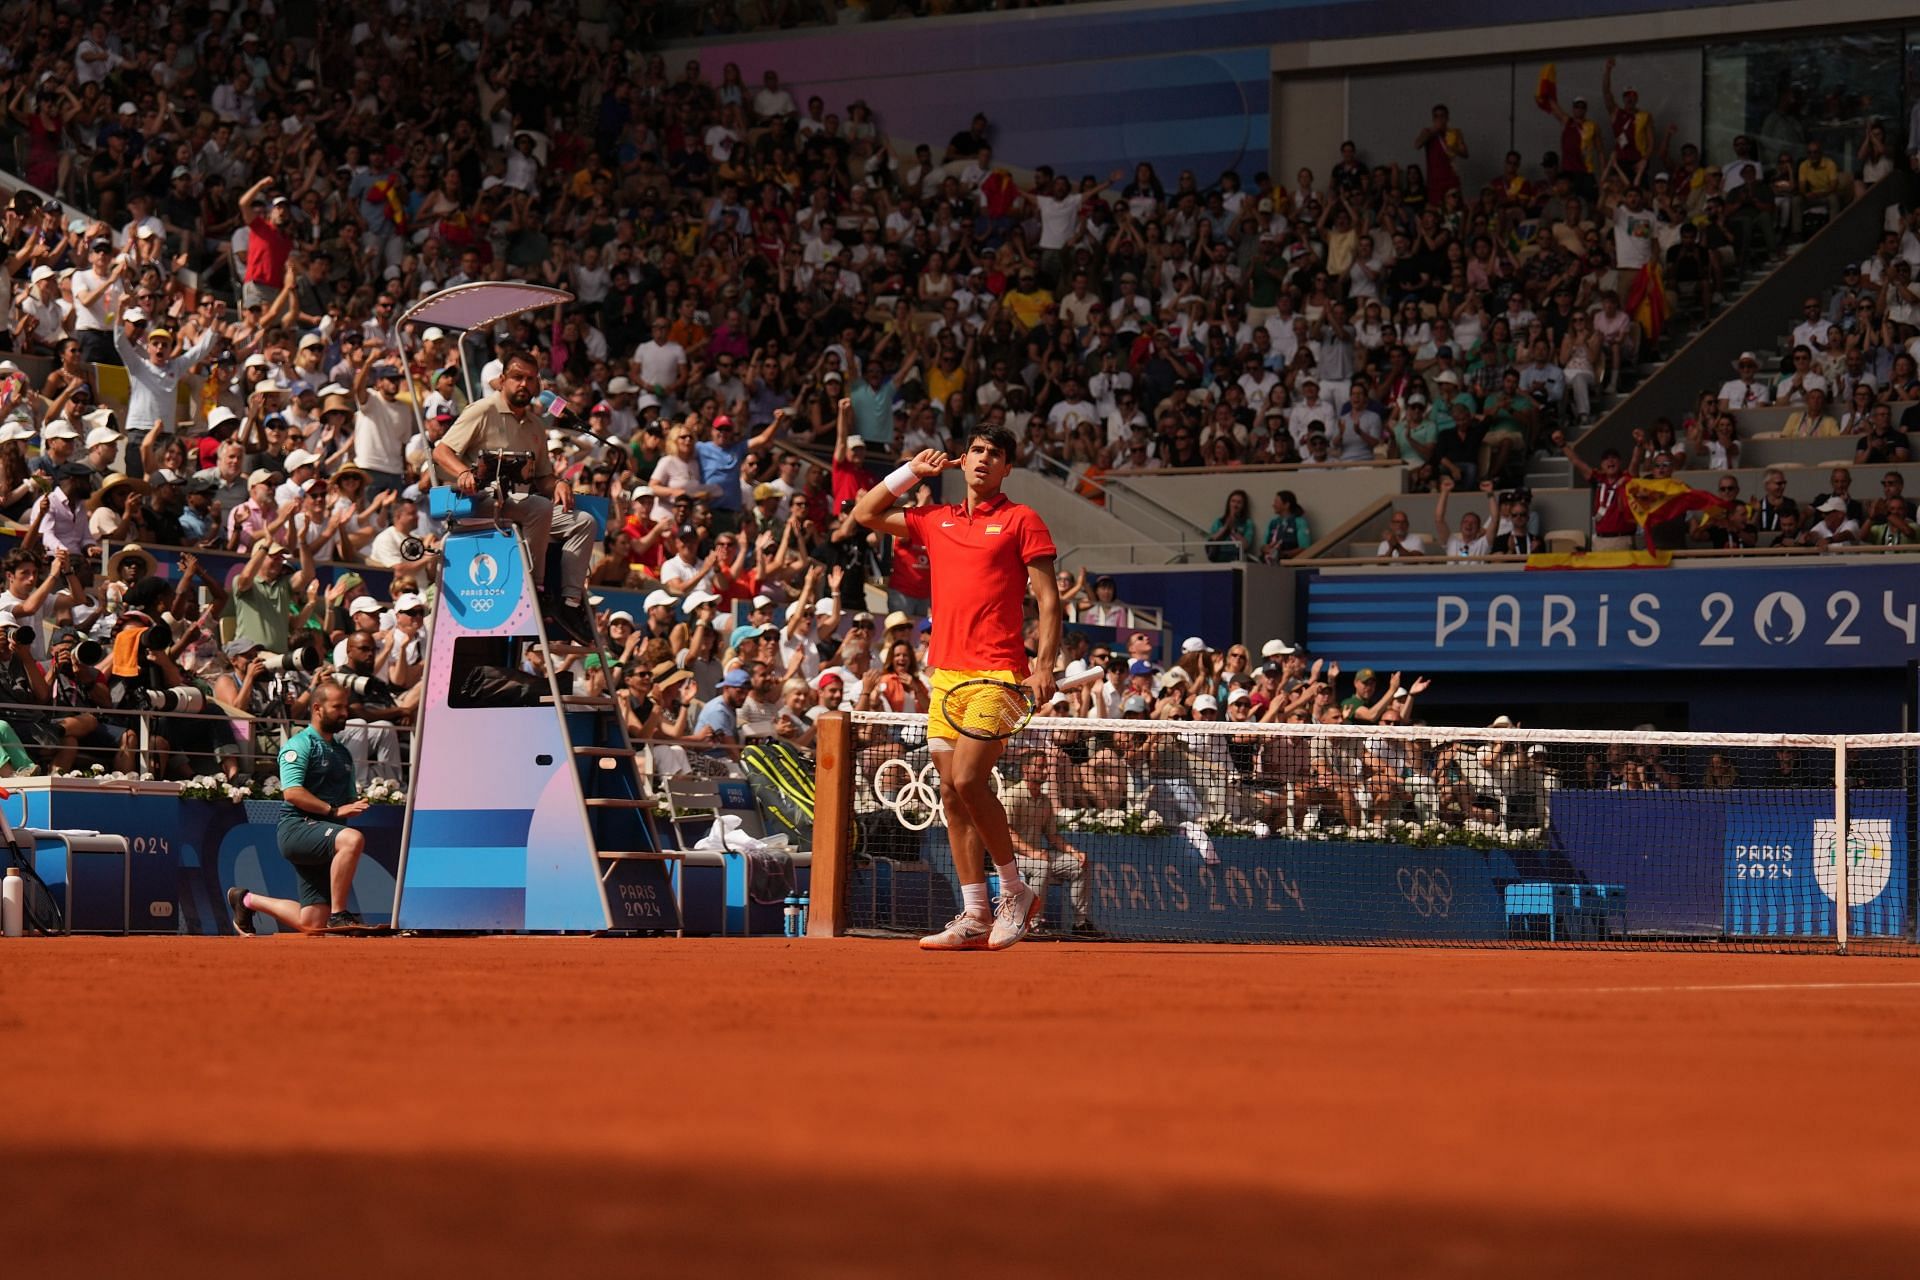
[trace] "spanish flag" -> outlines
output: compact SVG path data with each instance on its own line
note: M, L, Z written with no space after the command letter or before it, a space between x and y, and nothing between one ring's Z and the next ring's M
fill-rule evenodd
M396 175L388 174L369 186L365 198L368 203L384 203L387 207L388 215L397 232L407 232L407 206Z
M1663 332L1669 309L1668 298L1657 256L1642 266L1634 278L1626 302L1626 309L1632 315L1650 341L1657 341Z
M1649 568L1664 568L1670 565L1672 557L1670 552L1659 550L1619 550L1615 551L1585 551L1538 553L1527 556L1525 570L1571 570Z
M1664 523L1696 510L1723 511L1733 504L1709 491L1697 489L1673 479L1634 478L1627 482L1623 501L1639 526Z
M1535 101L1539 109L1550 114L1557 103L1557 71L1556 64L1549 62L1541 69L1537 83Z

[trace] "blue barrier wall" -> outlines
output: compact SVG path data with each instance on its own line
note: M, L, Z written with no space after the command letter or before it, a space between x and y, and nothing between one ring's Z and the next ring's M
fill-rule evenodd
M86 829L128 836L132 852L132 920L134 932L218 934L231 931L224 903L225 888L234 884L277 897L298 898L298 885L290 866L278 854L276 831L279 802L251 801L239 804L182 799L164 789L134 791L78 780L11 780L3 808L14 826ZM370 924L389 922L403 806L374 806L352 824L366 834L368 847L354 882L353 906ZM76 867L74 929L118 931L122 873L116 859L90 857ZM56 893L64 893L64 871L42 852L36 867ZM274 927L262 918L263 932Z
M1506 939L1525 926L1509 918L1505 891L1513 884L1611 885L1613 918L1628 936L1646 938L1833 937L1837 883L1831 790L1556 791L1539 848L1512 851L1406 847L1387 843L1215 837L1213 862L1176 829L1153 837L1064 832L1067 842L1087 854L1093 877L1093 919L1112 937L1209 941L1465 941ZM1915 857L1904 790L1855 787L1850 793L1849 924L1852 937L1911 938L1907 904ZM848 894L855 926L919 931L935 929L960 908L944 827L935 827L919 839L920 863L871 863L856 868ZM1064 893L1055 888L1045 912L1056 924L1069 920ZM874 842L881 847L913 847L902 837Z

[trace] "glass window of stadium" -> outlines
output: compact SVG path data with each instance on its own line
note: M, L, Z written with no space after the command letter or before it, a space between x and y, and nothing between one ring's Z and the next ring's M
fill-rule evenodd
M1733 138L1743 133L1756 144L1755 158L1770 170L1784 151L1799 160L1809 139L1818 140L1843 172L1856 171L1859 148L1871 122L1881 120L1896 157L1906 145L1907 121L1903 98L1906 39L1900 30L1887 30L1751 41L1707 46L1705 62L1705 155L1722 163L1734 155Z

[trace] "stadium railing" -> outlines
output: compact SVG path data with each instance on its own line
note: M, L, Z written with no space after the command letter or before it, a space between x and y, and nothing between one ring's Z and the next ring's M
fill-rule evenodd
M1345 724L1039 719L1012 740L996 775L1014 832L1032 853L1052 833L1045 922L1053 933L1124 940L1479 945L1546 945L1914 951L1914 804L1920 735L1782 735L1581 731ZM921 716L864 713L821 720L812 931L931 932L958 910L958 890ZM1845 831L1845 875L1833 852ZM848 820L827 822L830 804Z

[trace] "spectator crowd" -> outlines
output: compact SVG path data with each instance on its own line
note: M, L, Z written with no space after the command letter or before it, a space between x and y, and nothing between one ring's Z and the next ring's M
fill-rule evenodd
M641 52L639 13L477 4L442 10L355 2L317 14L246 5L134 24L117 8L19 7L0 60L23 189L0 214L0 278L11 358L0 364L0 514L27 530L1 599L19 705L17 770L137 750L164 775L202 752L237 773L255 758L247 717L300 716L315 680L353 681L362 771L393 768L418 693L439 530L426 511L433 448L473 399L490 394L507 351L527 351L578 424L548 438L557 471L605 521L589 584L644 594L640 611L602 610L613 667L556 657L619 698L634 734L664 741L662 767L731 762L747 737L772 733L803 743L821 706L924 704L917 635L929 602L924 552L869 535L848 518L849 502L899 455L1003 424L1021 441L1016 462L1100 502L1108 472L1278 463L1403 465L1413 486L1506 493L1530 460L1571 435L1655 342L1622 306L1635 271L1659 252L1683 301L1708 312L1725 280L1803 224L1814 198L1678 146L1606 79L1607 106L1634 124L1609 145L1576 99L1566 116L1572 146L1469 192L1455 167L1470 145L1439 105L1401 157L1364 157L1348 142L1325 174L1074 173L997 164L992 120L978 114L946 141L896 148L869 106L796 93L779 79ZM572 303L469 334L400 320L411 304L451 286L502 279L557 285ZM1243 493L1214 530L1223 558L1290 556L1311 539L1291 489L1260 526ZM1843 335L1880 299L1869 361L1915 332L1898 309L1911 221L1882 256L1869 299L1817 300ZM188 691L219 708L142 747L124 711ZM1085 579L1069 584L1078 616L1123 626L1127 607ZM1324 718L1329 708L1284 689L1254 714ZM1260 692L1249 661L1246 689L1211 693L1222 716ZM387 599L369 592L356 564L393 574ZM192 559L216 551L243 557L230 576ZM141 546L185 551L166 578ZM1845 339L1822 340L1816 358L1824 362L1854 357ZM1688 423L1702 451L1738 444ZM96 573L101 546L133 548Z

